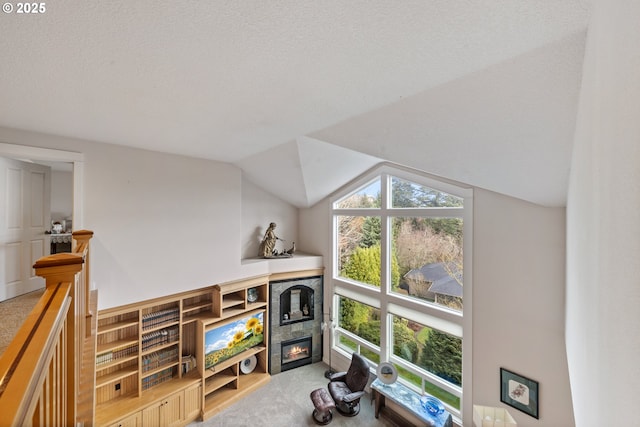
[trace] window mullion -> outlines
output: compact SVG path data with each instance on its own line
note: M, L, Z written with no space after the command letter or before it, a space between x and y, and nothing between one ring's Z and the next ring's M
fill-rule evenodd
M461 218L464 214L464 209L456 207L452 208L445 208L441 207L435 208L426 208L388 208L385 214L401 217L405 217L444 218Z
M380 214L381 232L381 284L380 289L381 293L380 330L380 355L381 361L389 360L392 350L390 325L386 301L391 288L390 279L391 275L390 264L390 243L389 232L390 228L389 219L387 214L391 199L389 181L389 176L385 174L381 178L381 210Z

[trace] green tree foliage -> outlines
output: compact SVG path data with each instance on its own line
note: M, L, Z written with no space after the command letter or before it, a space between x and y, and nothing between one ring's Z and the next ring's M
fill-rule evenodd
M361 247L356 248L344 266L343 276L365 283L377 286L379 287L381 282L380 275L380 267L381 263L380 256L380 245L365 248Z
M461 242L463 231L463 223L462 219L458 218L431 218L424 220L427 227L430 227L434 232L438 234L442 234L451 236L459 243Z
M346 263L341 275L358 281L379 287L381 283L381 258L380 245L379 244L365 248L360 247L355 249L351 256ZM391 284L393 289L398 287L400 280L400 274L396 256L392 253L391 266Z
M408 327L408 320L397 317L394 316L393 327L394 355L395 354L412 363L416 363L418 358L418 352L419 350L417 340L413 330Z
M459 207L463 206L463 199L419 184L396 178L392 179L392 191L393 207L407 208L416 207Z
M381 218L376 216L367 216L362 226L362 238L359 245L364 248L373 247L371 246L379 245L381 240Z
M360 325L369 321L373 308L369 306L347 298L341 297L340 302L339 325L343 328L353 333L358 334ZM378 336L380 333L378 328L378 330Z
M449 335L435 329L431 329L429 333L429 337L423 348L420 358L420 365L432 373L457 385L461 385L462 365L462 343L461 339Z
M415 363L418 358L418 346L412 330L408 327L405 319L394 317L393 327L394 347L394 354L398 355L408 361ZM357 333L360 337L376 345L380 345L380 325L381 321L378 319L371 319L360 324Z
M337 203L337 207L341 209L358 208L380 208L381 198L379 192L376 198L372 198L372 197L366 194L362 193L355 193L341 200Z
M380 345L380 320L369 320L368 322L364 322L359 325L358 334L360 337L376 345Z
M392 250L391 263L391 286L392 290L396 290L399 288L401 275L400 274L400 269L398 264L397 257L394 250Z
M410 182L403 180L393 179L392 190L392 207L414 207L418 206L415 195L415 191L414 187Z

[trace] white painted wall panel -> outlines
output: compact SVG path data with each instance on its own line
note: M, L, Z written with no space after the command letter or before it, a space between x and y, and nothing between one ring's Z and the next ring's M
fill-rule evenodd
M205 286L237 277L240 273L241 198L240 171L228 164L99 144L85 149L85 224L96 233L92 243L94 250L92 279L100 292L100 307L108 307Z
M640 59L638 55L640 3L632 1L609 2L595 1L590 28L570 181L567 209L567 315L566 338L576 426L613 425L638 425L637 415L640 369L640 288L639 284L640 270L640 223L637 218L640 207L640 81Z
M572 426L574 422L564 341L565 273L565 209L545 207L477 188L474 192L473 305L473 403L488 406L510 408L500 402L499 369L503 367L537 381L540 385L539 421L514 409L510 410L520 427L535 426Z

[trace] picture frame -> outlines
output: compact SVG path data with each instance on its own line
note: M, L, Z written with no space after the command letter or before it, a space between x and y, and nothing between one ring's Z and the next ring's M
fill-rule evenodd
M539 418L539 384L538 382L511 371L504 368L500 368L501 388L501 394L500 401L537 419Z

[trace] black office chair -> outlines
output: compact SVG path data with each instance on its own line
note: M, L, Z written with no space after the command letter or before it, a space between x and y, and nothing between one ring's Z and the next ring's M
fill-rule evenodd
M358 414L360 410L360 398L365 394L364 389L366 387L369 377L369 366L366 360L358 354L353 353L351 363L347 372L341 372L332 374L329 379L328 389L336 405L336 409L343 415L348 416L354 416Z

